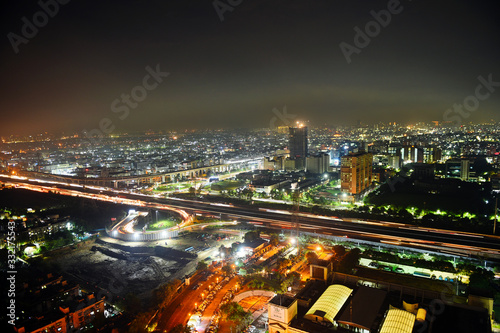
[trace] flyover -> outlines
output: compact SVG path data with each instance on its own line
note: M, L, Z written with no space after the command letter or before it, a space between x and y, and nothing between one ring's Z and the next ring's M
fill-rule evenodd
M70 184L87 185L102 186L116 188L124 187L122 185L139 184L137 185L146 184L163 183L180 179L183 177L190 178L196 178L201 177L209 172L219 173L224 172L229 172L243 168L250 163L257 161L256 159L243 160L199 167L182 169L159 173L150 173L142 175L128 175L113 177L108 176L94 177L82 177L62 175L53 174L41 172L21 170L17 173L21 176L36 179L41 179Z
M433 250L469 256L474 255L490 258L500 259L500 236L478 234L422 227L385 221L365 220L322 216L304 213L292 214L290 211L267 209L250 206L236 206L229 204L217 203L195 200L156 198L148 195L134 194L118 190L78 185L56 184L49 182L49 186L39 184L45 182L40 180L1 176L0 180L7 178L6 182L11 182L15 184L23 184L24 188L39 191L53 190L68 195L79 196L118 203L154 208L160 206L166 206L194 212L208 212L216 214L224 214L230 219L234 218L273 228L288 229L293 232L298 222L300 232L312 232L320 234L333 235L405 246L434 249Z

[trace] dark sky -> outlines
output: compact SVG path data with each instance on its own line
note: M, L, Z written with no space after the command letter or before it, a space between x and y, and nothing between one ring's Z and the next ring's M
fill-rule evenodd
M389 1L315 0L245 0L224 14L224 21L220 20L212 1L160 0L73 0L60 6L59 10L26 44L20 43L16 54L8 37L10 32L22 37L23 16L30 22L41 8L37 1L4 0L2 4L1 89L0 108L1 112L0 135L31 134L47 131L76 131L97 129L102 118L108 118L116 132L151 129L156 130L233 127L268 127L274 116L273 107L281 110L285 104L288 112L315 125L354 124L358 119L364 122L391 121L403 122L441 120L446 109L474 94L480 74L486 79L490 73L494 82L500 82L500 7L492 1L445 0L441 1L401 0L401 13L391 15L391 21L347 62L339 46L342 41L354 46L355 26L365 30L365 24L374 19L369 12L387 9ZM159 64L160 71L171 73L124 117L122 112L112 113L112 103L123 94L140 91L147 66L154 68ZM500 121L500 86L492 92L466 120L476 122L492 119Z

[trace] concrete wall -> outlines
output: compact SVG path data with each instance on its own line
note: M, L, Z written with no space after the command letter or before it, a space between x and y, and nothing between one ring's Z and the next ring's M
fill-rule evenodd
M271 291L259 290L252 290L250 291L243 292L241 293L236 295L233 300L234 302L238 302L247 297L258 296L262 296L273 297L276 295L275 293Z

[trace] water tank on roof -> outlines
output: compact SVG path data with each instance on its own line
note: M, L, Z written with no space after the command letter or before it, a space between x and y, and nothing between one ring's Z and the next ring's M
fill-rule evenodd
M421 322L425 321L426 317L426 313L427 311L425 309L421 308L419 308L417 312L416 319L417 321Z

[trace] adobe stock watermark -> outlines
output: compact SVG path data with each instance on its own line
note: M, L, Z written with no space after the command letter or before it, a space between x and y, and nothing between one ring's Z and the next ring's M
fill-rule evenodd
M362 49L366 48L371 43L371 38L375 38L380 34L381 30L389 25L392 19L392 15L396 15L402 12L403 8L399 0L389 0L387 4L387 9L383 9L377 12L373 10L370 11L371 16L375 19L366 23L363 31L357 26L354 27L355 34L353 40L353 45L346 42L341 42L339 46L348 64L352 62L351 58L353 54L360 54Z
M8 232L6 240L7 255L7 276L6 280L8 288L7 289L7 311L6 315L8 323L9 324L14 326L16 323L16 278L17 273L16 266L16 232L15 230L16 226L14 221L9 221L7 225Z
M444 112L443 117L443 121L452 121L455 126L461 125L463 119L468 118L472 112L476 111L479 107L480 101L484 101L490 97L495 90L495 88L500 87L500 82L493 81L492 74L490 73L487 79L480 75L477 78L480 83L476 86L473 96L472 94L464 98L462 104L453 103L453 109L448 109Z
M235 9L233 8L238 6L244 1L242 0L228 0L224 1L220 0L213 0L212 4L221 22L225 21L224 20L224 13L227 12L231 12Z
M273 107L272 112L276 115L271 118L269 125L269 128L272 129L278 126L276 123L279 119L282 123L282 126L291 126L293 122L293 121L296 117L296 115L287 113L287 106L285 105L282 112L277 109L278 108L274 108Z
M42 28L47 25L49 18L53 18L59 12L60 6L69 3L70 0L41 0L37 2L41 9L33 14L31 21L26 17L24 16L20 19L23 23L21 30L21 35L11 32L6 35L15 53L19 54L19 46L22 44L26 44L38 34L40 28Z
M118 114L118 118L123 121L129 116L130 110L138 107L139 103L145 100L149 92L157 88L170 73L161 71L158 63L154 69L149 66L145 68L147 73L142 80L142 85L137 85L131 89L130 94L122 93L119 98L114 99L110 106L112 112ZM106 135L114 131L116 127L110 118L105 117L100 120L98 128L94 128L88 132L85 128L82 132L92 145L98 144Z

